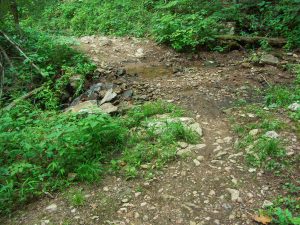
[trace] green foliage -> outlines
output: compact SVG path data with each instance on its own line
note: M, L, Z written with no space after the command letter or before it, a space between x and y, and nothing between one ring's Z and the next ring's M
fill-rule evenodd
M79 35L99 33L119 35L126 35L143 36L145 33L145 29L151 17L149 13L145 9L141 1L127 0L129 1L81 1L77 0L75 1L57 2L43 12L42 20L40 25L52 31L57 31L58 28L61 33L71 32L74 34ZM29 24L36 23L33 17L31 20L25 21Z
M286 156L286 152L282 145L282 144L279 140L265 137L262 137L255 141L252 148L251 147L247 153L247 154L246 158L250 165L255 166L262 166L267 169L270 170L280 170L284 165L284 157Z
M83 206L85 203L86 199L84 194L82 190L80 189L71 189L67 192L70 192L67 194L67 198L68 200L70 205L74 207L76 207Z
M107 170L115 169L123 171L122 162L126 164L124 168L125 174L128 178L137 176L142 163L152 163L155 167L160 168L167 162L175 157L177 141L182 140L191 143L195 143L200 139L196 134L179 123L171 123L166 126L162 135L155 133L152 128L143 125L158 114L168 114L175 116L183 113L173 105L161 102L148 103L132 109L128 114L121 117L111 117L105 114L88 114L60 113L53 111L44 111L28 102L22 102L10 111L2 111L0 115L0 196L1 203L0 208L1 214L27 202L37 196L41 195L46 191L50 192L61 189L74 182L94 182L100 179L103 173ZM71 204L76 205L84 204L80 193L75 193L71 199ZM112 160L111 164L107 169L108 162ZM147 176L151 176L151 170Z
M73 173L77 174L76 180L81 181L95 181L100 177L102 170L101 162L107 157L117 151L122 150L126 135L126 128L122 127L119 119L113 119L105 115L89 115L85 117L74 114L60 114L53 112L42 112L29 106L20 106L9 112L3 112L0 118L1 123L0 142L1 168L0 166L0 185L1 211L8 209L17 204L25 202L36 195L40 195L42 190L52 191L69 184L68 174Z
M275 107L286 107L290 105L288 104L294 103L300 101L300 81L299 83L300 77L300 66L298 65L294 65L293 68L294 73L295 71L296 78L294 82L294 84L289 87L283 86L274 86L267 90L267 93L265 97L267 105L274 108Z
M16 59L14 63L15 67L15 70L7 70L7 73L5 77L4 88L7 90L3 98L8 99L15 98L42 84L46 84L44 89L36 95L35 103L42 108L51 109L58 109L63 102L62 96L64 95L67 85L71 76L80 74L84 78L92 72L94 71L95 67L87 58L64 43L63 39L48 35L33 29L24 29L21 35L13 35L16 33L12 30L7 34L12 37L17 44L22 47L23 50L34 63L40 67L42 74L32 68L31 62L22 57L5 39L0 38L0 45L10 46L8 54ZM74 96L81 92L82 85L74 92Z
M171 45L174 49L179 51L187 49L194 49L198 46L202 46L206 44L210 44L214 41L214 37L217 33L217 21L214 17L205 18L205 16L200 13L195 13L191 14L168 14L158 15L158 16L153 27L153 34L156 39L159 43L167 43ZM214 29L211 28L214 27Z
M176 117L183 115L183 110L171 104L167 104L163 101L156 101L158 102L150 103L144 103L146 104L140 106L136 106L133 110L131 110L127 113L128 119L126 120L127 126L136 126L140 124L142 120L146 119L148 117L155 116L153 115L160 114L164 114L168 113L171 117Z
M256 35L270 37L285 37L288 41L286 48L296 47L300 45L300 24L299 13L300 7L299 0L285 0L271 1L267 0L261 1L257 0L253 1L248 0L233 4L219 0L208 1L204 0L172 0L168 1L160 0L122 0L106 1L88 0L84 1L78 0L61 2L53 0L49 2L40 13L35 13L23 22L26 26L35 24L48 31L64 34L71 33L77 35L83 35L100 33L114 35L132 35L140 37L151 34L157 41L169 44L177 50L188 50L193 49L198 46L215 43L215 35L227 33L226 22L232 22L236 24L236 35ZM269 44L262 40L261 46L265 49L269 49Z
M297 195L300 187L299 186L299 182L295 184L288 183L284 187L288 192L286 196L278 196L276 200L274 202L273 200L273 205L268 207L265 211L265 213L272 217L272 224L285 225L299 225L300 223L300 201ZM297 190L297 192L293 191Z

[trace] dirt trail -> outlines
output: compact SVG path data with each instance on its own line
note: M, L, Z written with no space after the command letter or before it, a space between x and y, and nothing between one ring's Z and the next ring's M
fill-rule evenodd
M69 207L63 195L58 195L53 199L44 199L28 206L26 210L15 215L7 224L105 224L168 225L178 224L191 225L213 225L254 224L250 216L256 209L262 207L264 200L270 200L277 194L277 184L268 182L269 175L257 170L250 170L244 163L242 154L234 151L234 143L236 139L231 131L228 116L222 111L232 105L235 100L242 98L251 98L251 91L253 87L262 87L266 85L265 80L274 83L289 80L289 75L272 66L254 68L242 63L243 59L247 57L246 53L235 51L227 54L211 53L187 54L178 54L167 48L159 46L150 41L128 38L86 37L81 39L81 44L78 48L90 55L101 69L110 67L123 68L136 79L133 86L137 97L145 95L147 100L161 98L179 105L190 111L192 115L202 126L204 134L201 148L194 151L192 156L180 159L166 166L162 171L158 171L151 180L147 181L138 179L127 181L122 177L107 176L99 186L83 186L87 199L86 206L75 208ZM54 203L58 206L57 210L50 212L44 210L47 206Z

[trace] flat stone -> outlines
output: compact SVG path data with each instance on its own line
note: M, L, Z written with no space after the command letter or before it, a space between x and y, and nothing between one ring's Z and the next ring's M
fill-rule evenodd
M110 103L104 103L104 104L100 106L101 111L105 113L109 113L107 114L113 113L118 111L118 107L113 105Z
M100 110L97 104L97 101L95 100L88 100L90 101L80 102L79 104L69 107L65 110L66 112L83 113L83 112L90 113L100 112Z
M133 95L133 91L131 90L127 90L122 94L123 98L128 99L130 99Z
M265 54L261 57L260 61L262 64L277 65L279 63L279 59L276 57L270 54Z
M228 188L226 189L231 195L231 200L234 202L240 202L241 200L241 198L239 196L240 192L239 191L235 189Z
M254 136L255 136L259 133L259 129L253 129L249 131L249 135Z
M199 123L194 123L190 125L189 124L189 128L193 130L194 131L200 135L198 136L202 136L203 134L202 128L201 128Z
M193 160L193 161L196 166L200 166L202 164L196 159Z
M197 159L199 161L203 161L204 160L204 156L198 156Z
M185 142L178 142L178 145L183 149L188 147L188 144Z
M54 212L57 211L57 207L58 208L56 204L52 204L48 206L47 205L46 210L50 212Z
M190 149L186 148L187 149L179 149L176 154L179 156L190 155L192 153Z
M274 204L270 201L266 200L263 202L262 208L266 208L271 206Z

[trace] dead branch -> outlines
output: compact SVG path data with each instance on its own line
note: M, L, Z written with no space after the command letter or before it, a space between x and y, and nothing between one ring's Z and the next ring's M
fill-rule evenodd
M4 111L9 110L17 105L17 103L28 98L32 96L44 88L44 85L42 85L42 86L31 91L20 97L16 99L7 106L2 109Z
M0 54L0 69L1 73L0 78L0 100L1 100L3 92L4 82L5 71L4 66L2 62L3 61L2 58L2 54Z
M30 62L31 66L35 68L37 72L41 74L43 77L44 75L40 68L36 65L34 63L22 50L17 44L18 43L16 43L7 36L4 32L0 30L0 32L4 37L4 38L12 44L20 53L20 54Z
M267 41L270 45L275 46L281 47L287 43L287 41L283 38L270 38L258 36L249 37L230 35L217 35L216 37L217 39L226 41L231 40L238 42L243 42L249 44L256 44L263 40Z
M3 56L4 58L7 62L12 69L14 67L12 62L9 58L5 50L0 46L0 52Z

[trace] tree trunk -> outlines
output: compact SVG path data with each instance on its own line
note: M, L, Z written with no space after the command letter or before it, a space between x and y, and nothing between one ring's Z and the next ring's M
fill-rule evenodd
M19 13L18 6L16 0L12 0L10 4L10 10L14 20L15 25L17 30L20 31L20 22Z

